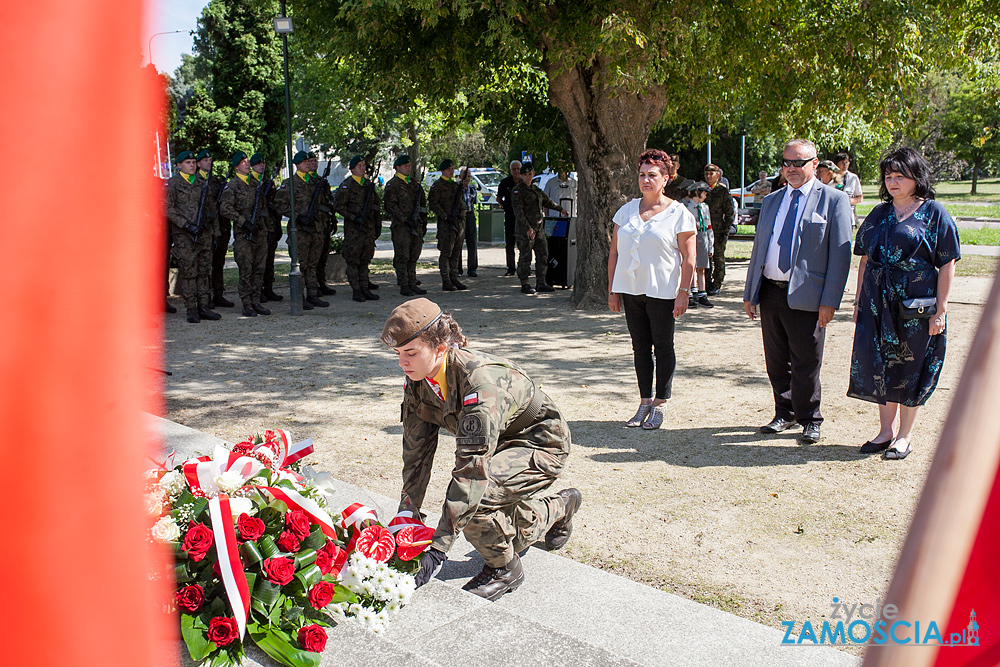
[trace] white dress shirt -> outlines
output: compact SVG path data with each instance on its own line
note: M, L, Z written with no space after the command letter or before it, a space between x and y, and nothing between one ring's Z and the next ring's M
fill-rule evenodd
M680 288L680 267L682 258L677 239L677 234L696 231L695 219L684 205L675 201L662 211L644 222L639 213L640 199L634 199L622 206L612 220L618 226L617 241L618 259L612 281L611 291L620 294L643 295L660 299L676 299Z
M778 266L780 250L778 243L791 202L793 190L801 193L799 198L796 219L791 241L792 250L796 247L801 227L802 216L809 195L814 187L815 177L796 189L786 184L784 195L777 211L765 258L763 274L766 278L777 281L789 281L794 263L794 251L791 255L792 265L787 272L781 271Z

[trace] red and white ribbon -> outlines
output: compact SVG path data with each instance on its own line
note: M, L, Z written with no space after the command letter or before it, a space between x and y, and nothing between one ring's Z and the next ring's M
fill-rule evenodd
M323 532L330 538L337 539L337 535L333 520L325 510L312 500L291 489L276 487L257 487L261 490L270 493L274 498L283 502L291 509L300 510L306 513L314 523L319 524Z
M295 462L314 452L313 440L310 438L302 441L290 447L284 461L283 467Z
M240 634L241 641L244 636L251 603L251 597L243 566L239 554L232 513L228 496L223 494L209 500L209 507L221 576Z
M390 522L388 526L389 531L394 535L407 526L424 526L423 522L414 516L413 512L409 510L401 510Z
M360 524L367 520L378 522L377 516L374 510L360 503L354 503L343 510L341 514L341 525L345 530L352 526L360 528Z

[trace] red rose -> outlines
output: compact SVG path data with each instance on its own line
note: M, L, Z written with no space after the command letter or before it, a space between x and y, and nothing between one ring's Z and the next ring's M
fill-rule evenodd
M311 606L317 609L322 609L330 603L336 591L334 584L326 581L320 581L311 588L308 593L307 598Z
M294 561L290 558L280 557L265 559L262 564L262 568L268 580L279 585L284 585L288 583L293 579L295 571Z
M315 624L299 628L298 635L298 640L303 649L307 651L319 653L323 651L327 642L327 636L325 630L320 626Z
M383 563L389 560L395 552L395 541L391 533L383 526L377 524L366 528L358 534L354 549L367 557Z
M332 562L331 568L329 572L324 572L324 574L331 574L338 575L347 561L348 557L348 552L342 549L335 543L331 540L328 540L322 551L329 555ZM317 561L317 566L322 568Z
M178 608L190 613L194 613L200 608L204 601L204 595L203 590L198 584L181 587L175 594L175 602Z
M196 523L192 521L183 542L182 549L187 552L192 561L198 562L203 559L208 551L212 546L214 542L214 537L211 529L201 523Z
M332 571L334 565L333 560L328 552L324 549L319 549L316 553L315 563L324 576L328 574Z
M283 551L293 553L298 552L300 545L300 540L295 534L290 531L284 531L276 542L277 546Z
M299 540L303 540L310 534L311 528L311 522L307 514L301 511L293 510L286 513L286 526Z
M245 513L242 513L237 522L237 527L243 539L247 541L252 541L257 539L263 535L265 531L265 525L263 521L257 518L252 517Z
M218 648L229 644L238 638L238 626L234 618L224 617L215 617L210 620L207 635L208 639L214 643Z

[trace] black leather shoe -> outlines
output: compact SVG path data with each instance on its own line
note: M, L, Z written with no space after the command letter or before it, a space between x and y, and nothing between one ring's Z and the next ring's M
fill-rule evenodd
M452 280L452 283L457 290L468 290L468 287L464 284L456 280Z
M556 290L551 285L545 284L539 284L535 286L536 292L553 292Z
M329 307L330 303L323 300L318 297L312 296L314 297L307 297L306 301L313 306L322 308Z
M795 422L776 417L769 423L763 426L759 429L761 433L776 434L784 431L793 426L794 426Z
M453 292L459 289L451 282L444 282L442 287L443 291L449 292Z
M324 284L319 285L319 290L322 295L328 295L328 296L336 294L336 289L328 286Z
M242 315L245 317L257 317L257 312L249 305L244 305L242 309Z
M221 315L210 310L205 307L199 307L198 312L199 316L203 319L212 320L221 320Z
M702 307L711 308L715 306L708 300L707 296L702 296L698 298L698 302Z
M187 309L187 321L190 323L200 323L201 320L199 314L198 309Z
M820 423L810 423L805 425L803 432L800 438L802 442L809 444L817 443L821 439L820 430Z
M165 307L165 312L168 313L172 314L177 312L177 309L168 302L166 302Z
M404 285L400 287L400 294L406 297L410 297L415 295L415 293L409 285Z
M708 290L707 293L708 296L715 296L719 294L721 290L719 289L721 288L713 288L715 289Z
M516 275L516 270L512 268L508 268L504 274L502 275L505 277L513 276Z
M564 498L566 503L565 514L560 520L553 524L545 536L545 547L551 551L562 548L568 540L572 532L572 520L582 503L582 493L573 487L559 492L558 495Z
M370 281L368 281L368 289L371 290L378 290L380 286Z
M536 290L528 284L521 284L521 292L525 294L535 294Z
M277 302L283 300L283 296L276 293L271 289L264 289L262 293L267 299L269 301L273 301Z
M891 437L889 440L879 443L872 441L868 441L861 446L860 453L869 454L878 453L888 449L892 443Z
M305 311L314 309L314 307L307 299L303 298L302 309Z
M375 294L366 288L362 288L361 291L366 300L378 300L380 299L379 295Z
M266 316L271 314L271 311L259 304L251 304L251 306L257 314Z
M478 277L478 272L474 270L467 273L468 277Z
M216 308L217 307L234 307L235 303L227 299L221 295L215 295L212 300Z
M352 299L357 302L365 302L366 300L364 294L359 290L353 290Z
M415 284L410 286L411 291L416 295L423 295L427 294L427 290L425 290L419 287L418 284Z
M911 443L907 441L905 449L901 450L896 447L887 448L881 457L885 460L901 460L906 458L912 450ZM896 444L894 440L892 444Z
M502 568L494 568L486 565L481 572L463 586L463 589L491 601L495 601L506 593L515 591L523 582L524 576L520 558L515 554L511 562Z

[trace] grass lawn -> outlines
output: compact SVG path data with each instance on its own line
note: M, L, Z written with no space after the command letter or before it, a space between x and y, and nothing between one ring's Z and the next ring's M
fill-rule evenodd
M977 195L970 195L971 181L944 181L935 185L938 200L945 202L1000 202L1000 179L980 179L977 184ZM877 201L879 188L878 183L863 185L863 192L866 200Z
M949 213L954 217L968 217L1000 219L1000 205L953 204L945 201L946 207ZM874 198L868 200L866 191L866 200L857 206L856 210L859 215L867 215L879 202Z

